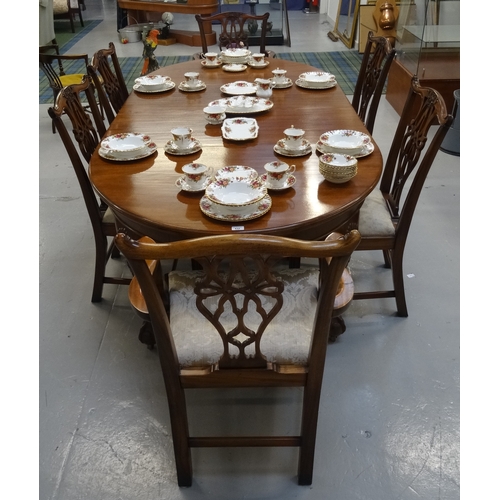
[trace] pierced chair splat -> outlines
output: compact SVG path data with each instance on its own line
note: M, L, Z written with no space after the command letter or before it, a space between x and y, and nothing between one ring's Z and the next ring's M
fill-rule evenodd
M340 280L350 256L359 243L360 235L354 230L334 241L304 241L258 234L237 234L213 236L164 244L140 243L123 234L116 235L116 245L127 258L140 285L155 334L168 400L179 486L191 486L192 480L191 447L295 446L300 448L298 482L305 485L312 484L314 455L321 388L330 326L335 298ZM192 388L223 388L271 387L303 387L302 420L300 434L295 436L190 436L184 390ZM201 271L176 271L169 273L167 289L163 290L147 262L179 258L195 259L202 267ZM290 269L285 259L289 256L320 259L321 265L304 266L300 269ZM169 312L164 306L165 293L169 298Z

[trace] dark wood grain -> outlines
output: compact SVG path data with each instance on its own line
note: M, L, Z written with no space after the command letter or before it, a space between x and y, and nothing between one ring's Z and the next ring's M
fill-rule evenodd
M158 146L157 154L139 161L121 163L101 159L96 151L91 160L90 177L97 192L110 206L122 226L139 236L147 235L158 241L168 241L193 237L230 233L235 224L211 219L203 214L198 206L201 195L182 192L175 186L176 179L182 175L181 165L195 161L209 165L215 169L230 165L246 165L254 168L261 174L265 173L264 164L277 158L296 166L295 176L297 181L293 188L279 192L270 192L273 203L272 209L263 217L244 223L244 232L275 234L305 239L319 239L355 218L364 199L376 186L382 171L382 156L376 144L373 154L359 160L357 177L344 184L332 184L322 178L318 168L319 160L314 145L323 132L335 129L355 129L367 133L366 129L341 89L313 90L303 89L294 85L288 89L274 89L272 99L275 105L268 111L254 116L260 128L258 138L250 141L236 142L223 139L220 126L206 124L203 109L209 102L226 96L219 90L222 84L238 80L252 81L258 77L272 77L271 70L277 67L287 69L287 76L294 82L302 72L316 70L304 64L270 58L270 65L264 69L249 68L242 73L229 73L219 69L204 69L198 60L160 68L156 73L170 76L177 85L183 81L185 72L197 70L207 86L205 91L186 93L176 89L165 93L147 94L132 93L106 133L135 132L149 134ZM283 130L293 125L306 130L305 137L313 146L313 152L306 157L292 158L278 156L272 148L283 135ZM171 137L170 130L179 125L187 125L193 129L193 136L202 143L203 149L198 153L186 156L167 155L162 148Z

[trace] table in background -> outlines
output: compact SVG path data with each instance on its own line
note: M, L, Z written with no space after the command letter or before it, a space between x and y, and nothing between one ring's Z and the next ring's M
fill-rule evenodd
M90 179L99 195L109 204L121 226L138 235L147 235L160 242L232 232L234 226L242 226L244 232L281 235L308 240L319 240L338 228L355 227L358 211L365 198L376 186L382 171L382 157L377 144L372 154L359 160L357 176L345 184L332 184L324 180L318 169L319 158L315 151L315 143L323 132L336 129L352 129L368 133L341 89L309 90L294 85L287 89L274 89L272 98L274 105L270 111L253 115L260 127L257 139L240 142L221 139L221 126L206 123L203 108L210 102L227 96L220 91L220 85L238 80L252 81L258 77L272 77L271 70L278 67L288 70L287 76L294 82L301 73L318 69L304 64L270 58L269 66L263 69L250 68L240 73L225 72L220 68L203 69L199 61L191 61L161 68L155 73L170 76L177 85L182 82L186 71L198 71L207 88L198 92L183 92L176 88L168 92L149 94L133 92L110 126L108 133L133 132L148 134L158 146L158 151L152 156L133 162L114 162L103 159L95 151L90 164ZM272 209L262 217L241 223L233 223L211 219L202 213L199 206L202 193L185 193L175 186L175 181L182 175L181 166L187 163L200 162L217 169L230 165L243 165L253 167L261 174L265 173L264 164L277 159L296 165L296 183L292 188L282 191L271 191ZM308 156L292 158L277 155L272 148L283 136L283 130L291 126L305 129L305 138L311 142L313 151ZM170 130L180 124L193 128L193 136L203 144L200 152L184 156L166 155L163 146L172 138Z

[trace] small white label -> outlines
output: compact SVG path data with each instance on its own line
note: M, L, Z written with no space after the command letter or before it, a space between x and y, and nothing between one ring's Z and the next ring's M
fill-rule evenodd
M232 226L232 230L235 231L237 231L244 230L244 226Z

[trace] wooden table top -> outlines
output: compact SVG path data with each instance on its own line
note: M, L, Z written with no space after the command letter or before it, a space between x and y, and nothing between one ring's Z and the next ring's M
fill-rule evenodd
M302 72L318 70L305 64L269 58L269 66L263 69L247 68L244 72L233 73L217 68L206 69L196 60L160 68L155 74L169 75L177 87L169 92L145 94L133 91L109 128L107 135L130 131L148 134L158 146L158 151L149 157L133 162L118 162L102 159L96 151L91 159L89 173L93 186L114 212L119 224L137 235L147 235L158 241L167 241L232 232L235 226L243 226L242 231L287 236L304 239L320 239L355 217L366 196L375 188L382 172L382 157L377 144L373 153L359 160L357 176L345 184L333 184L325 180L319 172L319 157L315 145L321 134L329 130L348 129L367 131L340 87L321 90L304 89L294 85L287 89L274 89L272 99L274 106L268 111L250 116L257 120L259 127L258 138L247 141L231 141L222 138L221 126L207 123L202 109L211 101L226 97L220 90L221 85L238 80L253 82L256 77L271 78L273 68L287 69L287 76L294 82ZM234 223L212 219L201 212L199 202L203 194L180 191L175 182L182 174L182 165L193 162L203 163L216 169L231 165L243 165L255 168L261 174L265 173L264 164L277 159L296 166L296 184L288 190L270 192L273 208L260 218L240 223ZM312 144L312 153L302 157L284 157L274 152L273 147L284 136L283 131L292 125L305 130L305 138ZM167 154L163 147L172 137L170 130L179 125L187 125L193 129L193 137L201 142L202 150L194 154L179 156ZM184 92L178 89L186 71L198 71L207 89L195 92Z

